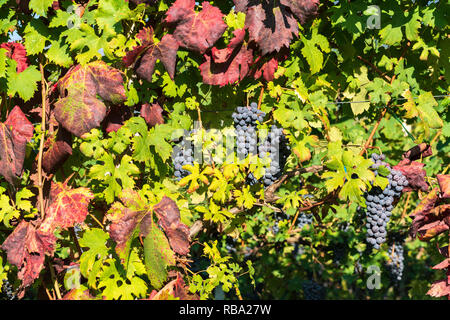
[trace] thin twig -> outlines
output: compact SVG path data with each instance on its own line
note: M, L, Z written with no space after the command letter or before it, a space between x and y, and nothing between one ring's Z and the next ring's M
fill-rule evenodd
M369 147L373 138L373 137L377 130L381 121L385 115L387 111L387 106L382 112L370 135L363 148L360 153L361 156L364 155L364 154Z
M59 287L59 284L56 276L54 270L53 266L49 259L48 263L52 280L54 287L56 295L59 301L60 300L62 299L62 298Z
M40 62L41 83L42 87L42 111L41 115L42 119L41 120L41 137L39 150L38 161L38 169L37 167L38 175L38 181L39 201L40 207L41 219L44 219L45 215L44 199L43 188L42 165L43 152L45 139L46 123L46 111L47 89L47 84L45 79L43 66Z

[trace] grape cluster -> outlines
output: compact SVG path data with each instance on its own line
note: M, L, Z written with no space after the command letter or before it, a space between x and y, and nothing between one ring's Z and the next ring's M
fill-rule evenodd
M403 246L401 242L395 242L391 245L390 245L388 250L389 258L390 259L387 264L387 268L393 280L397 282L401 280L403 275L404 265L404 250Z
M284 168L287 159L290 154L290 148L287 139L283 133L283 129L276 126L272 125L271 129L268 134L267 138L259 144L258 148L259 158L263 159L268 156L270 159L270 163L263 176L262 181L266 187L270 186L274 182L280 177Z
M13 290L12 286L7 279L3 279L1 290L0 300L14 300L16 299L16 295Z
M305 226L308 225L312 224L313 220L313 216L312 214L308 214L303 212L301 212L298 217L297 220L297 227L301 229Z
M238 106L232 116L234 122L234 126L236 131L237 143L237 153L239 158L243 159L251 154L256 154L257 150L257 122L262 122L265 115L265 113L259 110L256 103L252 102L249 107Z
M405 176L399 171L391 169L390 165L383 161L386 157L384 155L380 155L373 153L371 157L374 163L371 167L374 171L375 175L378 175L378 167L383 166L391 172L387 176L389 183L387 187L383 190L378 187L374 187L365 195L366 205L366 221L367 233L366 237L367 243L371 245L374 249L379 249L382 243L386 242L386 227L392 213L394 206L394 200L400 196L403 188L409 184Z
M303 283L302 287L304 295L305 300L324 300L325 296L325 288L313 280L308 280Z
M193 150L191 141L186 139L182 137L177 144L173 149L173 154L172 158L175 171L174 174L176 180L180 180L184 177L190 174L189 171L182 168L185 165L189 164L193 165ZM190 135L193 131L190 131L186 134Z

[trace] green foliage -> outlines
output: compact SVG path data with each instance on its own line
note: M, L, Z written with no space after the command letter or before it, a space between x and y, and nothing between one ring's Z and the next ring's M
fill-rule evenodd
M429 190L414 190L400 197L387 227L389 234L407 234L413 221L409 215L433 187L438 187L436 174L448 174L450 149L449 78L448 3L441 1L321 1L315 16L296 9L294 0L281 11L277 0L264 12L276 33L256 19L254 4L236 5L232 0L208 2L185 9L184 20L172 18L179 1L165 0L150 4L116 0L60 1L30 0L25 6L13 0L0 0L0 119L2 125L10 112L17 104L36 131L23 150L25 162L16 161L18 182L15 187L0 175L0 244L10 237L23 220L38 237L44 212L56 197L54 186L67 180L70 188L87 187L94 195L84 222L45 236L55 240L54 249L40 254L79 270L80 288L60 287L64 296L91 299L144 299L181 277L186 284L185 295L210 300L223 293L226 299L302 299L302 284L311 278L325 287L327 299L425 299L432 283L440 278L438 272L429 269L443 260L435 248L448 245L448 233L440 234L428 242L407 238L405 244L405 271L402 283L392 283L384 266L388 258L388 243L373 253L365 243L364 195L373 187L386 188L388 169L380 167L375 177L369 155L374 152L385 154L391 166L398 164L407 150L422 143L430 144L432 155L415 160L424 164ZM228 139L236 139L231 115L235 108L255 101L266 115L259 131L275 125L283 128L291 150L281 182L265 189L262 184L249 185L247 177L250 173L258 180L267 171L267 162L253 155L239 162L234 151L222 162ZM185 130L194 130L189 140L197 147L195 161L182 167L189 174L178 181L174 178L173 151ZM0 247L0 278L17 279L14 285L18 288L26 272L9 259L10 252ZM152 209L166 196L176 202L180 224L170 224L175 230L162 226L160 213ZM187 26L209 6L213 6L215 23L203 25L205 34L192 34ZM366 287L371 265L381 268L381 289L371 290ZM183 256L174 249L173 238L191 235L189 253ZM52 275L46 264L34 280L33 286L53 290L47 279ZM167 44L172 46L174 76L164 56L152 52ZM207 75L219 78L218 85L208 85L202 65L209 59ZM46 128L41 127L42 89L46 97ZM60 284L69 283L74 274L68 271L57 275ZM57 130L68 133L68 140L58 133L55 146L47 138ZM379 28L369 28L369 19L377 18L380 8ZM5 130L5 142L16 144L13 132ZM50 162L55 165L51 172L43 171L41 161ZM313 222L304 226L297 223L305 213ZM27 52L9 48L11 38ZM130 214L116 230L117 216ZM243 49L250 51L248 61L237 54ZM236 30L246 30L241 42L235 36ZM145 115L144 105L159 106ZM263 39L254 34L257 29L269 36ZM223 34L214 29L223 24L226 28ZM145 56L152 56L154 61L143 63ZM11 159L0 157L1 167Z

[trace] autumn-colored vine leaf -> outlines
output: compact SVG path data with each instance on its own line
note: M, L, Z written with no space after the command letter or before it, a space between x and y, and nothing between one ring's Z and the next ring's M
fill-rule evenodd
M442 197L447 199L450 198L450 175L445 175L439 174L435 177L437 177L438 183L440 188L441 194Z
M71 136L64 128L60 128L48 137L44 145L44 150L42 162L43 169L48 173L54 173L67 159L72 153L72 149L71 145L72 141Z
M4 242L1 247L2 250L6 251L8 262L13 265L17 266L19 270L18 277L22 282L22 287L26 287L32 284L36 278L38 278L40 271L44 268L45 255L52 256L55 248L56 237L51 233L44 233L37 229L29 222L22 220L20 223Z
M189 253L190 246L189 244L190 240L189 236L190 230L185 224L181 222L180 217L180 212L178 207L174 201L165 195L160 202L154 206L153 210L157 213L159 218L158 222L159 224L165 232L169 240L170 246L172 247L173 251L181 255L185 255Z
M152 285L156 290L162 287L167 278L167 267L170 266L175 265L175 257L173 252L170 248L169 242L161 229L154 223L152 223L144 240L144 258L148 276Z
M408 159L412 161L427 157L432 155L432 150L431 146L425 143L421 143L413 147L407 151L403 153L402 157L404 158L402 159Z
M29 142L33 136L34 128L32 124L18 106L15 106L4 123L0 123L0 173L10 184L14 185L19 177L21 176L24 162L27 142Z
M25 70L28 66L28 62L26 50L22 43L15 42L9 42L5 43L1 43L0 48L7 49L6 56L16 61L17 63L17 73L19 73Z
M123 103L126 99L125 90L123 84L123 78L121 72L102 61L96 61L83 66L77 65L70 69L64 77L59 80L58 87L60 95L60 99L56 102L54 111L55 117L63 127L75 135L79 137L94 128L99 126L105 117L107 112L107 107L104 102L105 101L115 104Z
M164 111L161 106L157 103L155 103L151 105L147 103L144 103L141 108L140 115L144 118L148 125L152 127L158 124L162 124L164 123L163 112Z
M256 69L255 68L254 77L255 79L259 79L261 76L264 80L268 81L272 81L274 79L274 75L276 71L278 68L278 60L275 56L271 58L262 62L260 67ZM255 60L255 64L259 63L258 59L256 62Z
M202 54L212 47L216 41L220 38L225 31L227 26L223 20L224 15L221 13L220 9L212 5L207 1L202 2L202 9L199 13L195 11L195 0L177 0L169 9L166 14L165 22L171 25L175 25L173 36L181 46L189 50L195 51Z
M155 65L157 60L161 60L167 71L171 79L174 79L175 70L176 62L176 56L178 49L178 44L175 40L172 35L166 33L158 44L153 44L148 46L147 50L141 58L139 62L139 66L136 68L136 72L141 78L145 79L150 82L152 82L152 76L154 71Z
M161 61L165 67L171 79L174 79L177 52L179 47L179 44L171 34L164 35L160 42L155 43L153 37L153 29L151 28L144 28L140 30L136 37L140 42L141 44L129 51L123 59L124 65L128 67L136 62L136 73L142 78L150 82L152 81L152 77L157 60Z
M298 37L298 20L302 25L311 17L317 13L319 0L282 0L278 1L272 0L263 1L235 0L236 10L246 13L245 28L249 30L250 41L254 41L261 50L263 55L276 51L280 51L283 47L289 47L294 35Z
M433 297L441 297L450 295L450 285L446 279L442 279L444 280L439 280L435 282L432 284L430 290L426 293L429 295Z
M244 29L238 29L233 32L234 37L229 43L227 48L223 49L212 48L211 52L204 55L206 61L199 66L204 83L212 85L218 85L222 86L234 83L243 79L248 73L253 60L253 51L247 47L247 43L244 43L245 31Z
M428 191L429 186L425 179L426 175L426 171L422 168L426 165L416 161L411 161L407 158L402 160L395 166L393 168L402 172L403 176L404 174L408 181L408 186L403 188L403 192L414 191L412 190L417 190Z
M82 286L79 288L75 288L70 290L63 296L61 300L97 300L97 298L90 293L88 288Z
M180 273L177 273L177 278L171 281L158 291L154 290L150 293L149 297L144 300L167 300L170 298L178 298L181 300L199 300L198 296L189 292L189 288L186 285Z
M39 227L39 231L46 233L52 233L57 228L66 229L84 221L88 213L88 206L90 202L94 197L93 193L88 188L82 187L74 189L70 188L66 182L62 183L58 182L56 183L52 183L50 192L49 205L46 211L45 218L41 225Z
M107 133L111 132L115 132L121 128L126 120L131 119L132 115L130 108L122 106L118 106L114 105L109 110L104 120L104 126L103 124L104 129Z
M132 241L139 236L145 236L147 232L146 227L147 226L152 224L152 215L149 206L144 202L136 191L129 189L125 189L119 197L121 201L114 202L106 217L111 223L109 231L110 236L116 243L116 251L121 259L126 268L128 268L129 256L131 252L130 250ZM143 226L141 229L141 223Z

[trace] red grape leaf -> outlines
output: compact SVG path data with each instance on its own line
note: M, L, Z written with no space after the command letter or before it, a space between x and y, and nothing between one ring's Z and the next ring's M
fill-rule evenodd
M7 54L6 52L7 57L11 58L17 62L17 73L19 73L23 71L28 67L28 63L26 50L24 46L20 43L16 42L9 42L5 43L1 43L0 48L7 49Z
M450 267L450 258L449 260L448 258L444 260L438 264L432 267L432 269L439 270L446 269Z
M208 2L203 2L201 12L194 12L195 0L177 0L169 9L166 14L165 22L176 26L174 31L173 36L178 42L180 46L203 54L222 36L227 26L223 20L224 15L221 12L219 8L213 6Z
M33 135L34 128L31 122L26 117L18 106L15 106L4 123L0 123L0 174L10 183L14 185L17 181L17 177L20 177L22 172L26 149L26 145L27 141L30 141Z
M110 109L104 121L104 128L107 133L114 131L114 132L118 130L122 127L124 122L132 117L132 114L129 107L119 106L114 105Z
M128 67L132 64L139 58L138 65L136 69L137 74L142 78L150 82L152 81L152 76L157 60L161 60L171 78L174 79L177 53L179 47L178 43L172 35L168 34L164 35L160 42L156 44L153 41L153 29L149 28L144 28L138 33L137 38L141 41L141 45L136 47L128 53L123 59L124 64Z
M408 186L403 188L403 192L414 191L412 190L417 190L428 191L429 186L425 179L426 175L426 171L422 168L426 165L419 162L414 161L410 161L410 160L406 158L402 160L395 166L393 168L402 172L408 180Z
M203 56L206 60L203 64L199 66L203 80L205 84L225 86L225 85L234 83L243 79L248 74L250 66L253 61L253 51L246 46L248 45L244 43L245 31L246 30L240 29L234 31L234 37L230 42L227 48L223 49L218 49L214 47L211 51Z
M438 174L437 177L438 182L441 192L441 196L444 198L450 198L450 175L444 175Z
M91 191L87 188L82 187L74 189L72 189L68 186L67 181L63 183L58 182L51 185L50 195L49 199L50 203L46 211L45 218L39 228L40 231L46 233L52 233L57 228L66 229L84 221L88 213L88 207L89 203L94 197Z
M154 211L158 214L159 220L159 224L165 232L168 237L171 248L172 247L173 251L181 255L186 255L189 251L190 247L189 243L190 241L189 236L190 230L185 224L181 222L180 217L180 212L178 207L174 201L165 195L160 202L153 207Z
M55 117L63 127L75 135L79 137L93 128L98 127L107 114L107 108L104 102L105 100L114 104L120 104L126 100L125 90L123 84L123 78L120 71L109 66L102 61L96 61L83 66L79 65L72 67L64 77L58 81L58 87L60 94L60 99L56 102L54 111ZM98 95L103 101L97 98Z
M263 62L262 66L256 70L254 74L254 78L257 79L261 77L261 76L267 81L272 81L274 78L274 74L278 68L278 60L274 57L273 57L267 61ZM257 63L258 61L254 62Z
M272 0L259 1L239 0L235 0L236 9L246 13L245 27L249 30L250 40L256 42L261 50L263 55L276 51L280 51L284 47L289 47L294 35L298 36L298 23L296 17L302 25L308 18L316 14L319 2L316 0L282 0L278 1Z
M434 221L419 228L418 231L419 239L422 241L427 241L444 232L448 230L449 230L449 226L447 225L442 221Z
M116 251L121 259L123 264L127 267L128 265L131 244L134 239L139 236L145 237L148 233L153 222L152 219L151 208L144 202L136 191L126 188L120 196L121 202L115 202L107 213L106 217L111 223L109 231L110 236L116 243Z
M441 297L445 296L450 295L450 286L447 281L447 280L443 279L445 280L440 280L433 283L430 289L427 293L429 295L433 297Z
M54 246L57 238L51 233L44 233L37 229L30 223L23 220L21 222L2 244L1 248L7 252L7 258L9 263L18 267L19 271L18 276L22 281L22 287L26 287L32 284L38 276L44 265L45 255L52 255L54 251Z
M42 162L43 169L48 173L54 173L67 159L72 153L71 140L71 135L65 129L61 128L48 137L44 145L44 152Z
M163 110L159 104L157 103L151 105L146 103L147 104L142 105L140 113L141 115L149 125L153 127L157 124L162 124L164 123L164 119L162 115L163 111Z

